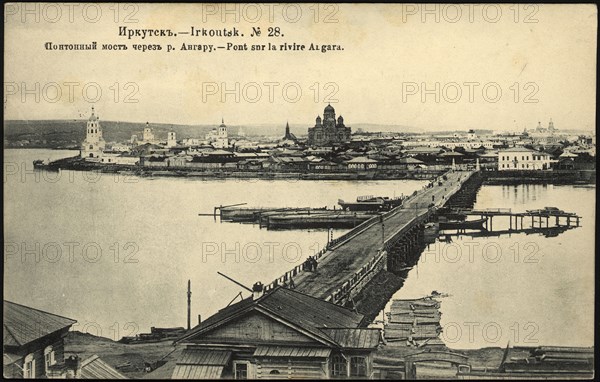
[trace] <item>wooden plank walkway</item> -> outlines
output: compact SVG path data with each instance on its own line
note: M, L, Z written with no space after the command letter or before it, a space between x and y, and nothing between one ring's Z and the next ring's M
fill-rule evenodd
M354 236L343 242L338 244L331 250L326 251L319 259L317 271L313 272L303 271L293 277L296 290L315 297L326 299L339 288L354 277L356 273L362 269L376 258L380 254L385 242L395 237L400 230L409 229L429 213L429 207L433 202L436 207L441 207L455 193L460 190L461 185L475 172L471 171L452 171L445 174L448 180L441 180L441 186L436 180L434 186L420 190L417 194L407 199L402 206L398 207L386 214L383 225L378 221L364 228L359 228Z

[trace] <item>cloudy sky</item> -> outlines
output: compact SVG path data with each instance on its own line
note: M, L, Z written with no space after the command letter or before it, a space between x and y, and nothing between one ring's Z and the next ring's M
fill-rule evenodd
M312 124L329 100L348 125L359 123L408 125L428 129L453 128L481 128L512 130L535 127L539 120L546 126L551 117L558 129L592 129L595 124L596 47L597 7L590 5L518 5L484 6L327 4L294 6L211 6L196 4L105 4L87 6L5 4L5 119L73 119L87 114L92 103L104 120L194 124L219 123L223 116L228 124ZM185 34L169 37L119 37L120 25L132 29L169 29L178 33L198 29L237 29L244 37L214 37ZM277 51L239 51L220 49L210 52L180 50L183 44L226 46L227 42L236 44L277 45ZM47 50L44 44L87 44L96 41L98 50ZM337 44L344 50L322 52L308 49L311 43L318 45ZM163 50L142 52L133 49L133 44L161 44ZM280 44L305 44L305 51L280 51ZM127 44L127 51L101 50L102 44ZM261 35L252 37L253 28L261 28ZM167 53L169 43L176 49Z

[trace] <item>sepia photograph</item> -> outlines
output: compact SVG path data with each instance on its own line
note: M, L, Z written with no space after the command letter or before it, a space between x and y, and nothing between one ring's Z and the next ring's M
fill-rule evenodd
M12 379L368 379L586 380L595 378L596 97L598 10L596 4L226 3L95 3L5 2L4 6L3 207L3 378Z

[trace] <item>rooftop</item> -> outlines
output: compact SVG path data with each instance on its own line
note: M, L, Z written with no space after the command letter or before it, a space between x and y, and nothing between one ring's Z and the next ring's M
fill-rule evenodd
M328 335L323 329L336 328L353 329L357 328L364 316L348 309L296 291L281 287L279 287L254 300L250 297L221 310L194 328L176 341L176 343L184 342L230 321L254 310L261 311L276 317L292 326L298 327L309 333L320 340L333 345L338 344L335 339ZM372 334L365 334L357 333L358 340L344 340L370 343ZM335 334L346 339L347 334Z
M85 360L81 363L81 379L127 379L127 378L109 365L98 357L97 355L94 355L89 358Z
M4 346L22 346L50 334L75 324L77 321L72 319L4 300L3 305L3 330L4 328L3 342Z
M346 162L349 163L377 163L377 160L372 159L365 157L356 157Z
M499 152L537 152L534 150L523 147L510 147L512 148L500 149L499 148Z

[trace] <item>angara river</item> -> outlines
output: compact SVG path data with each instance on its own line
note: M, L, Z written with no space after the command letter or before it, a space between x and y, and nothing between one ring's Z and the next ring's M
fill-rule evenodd
M198 213L213 213L213 206L244 203L249 206L314 207L335 206L339 199L352 200L361 195L400 196L421 188L427 181L374 181L214 180L179 178L142 178L131 176L64 171L53 173L31 171L33 159L54 159L76 155L73 151L7 149L4 155L4 277L4 298L75 319L79 323L73 328L114 339L147 331L152 327L186 326L186 280L192 282L192 326L201 314L203 320L235 299L242 288L217 275L217 270L249 286L258 281L268 283L322 248L327 241L327 230L291 231L268 231L255 225L217 222ZM421 297L434 290L450 294L442 303L443 338L453 349L512 344L592 346L593 342L595 188L579 188L571 186L520 185L516 186L483 186L477 198L476 208L512 208L517 212L551 205L582 216L582 226L552 238L535 235L516 234L498 238L453 238L453 243L437 242L424 253L395 298ZM502 224L501 220L494 220L494 229ZM336 229L334 237L345 231Z

